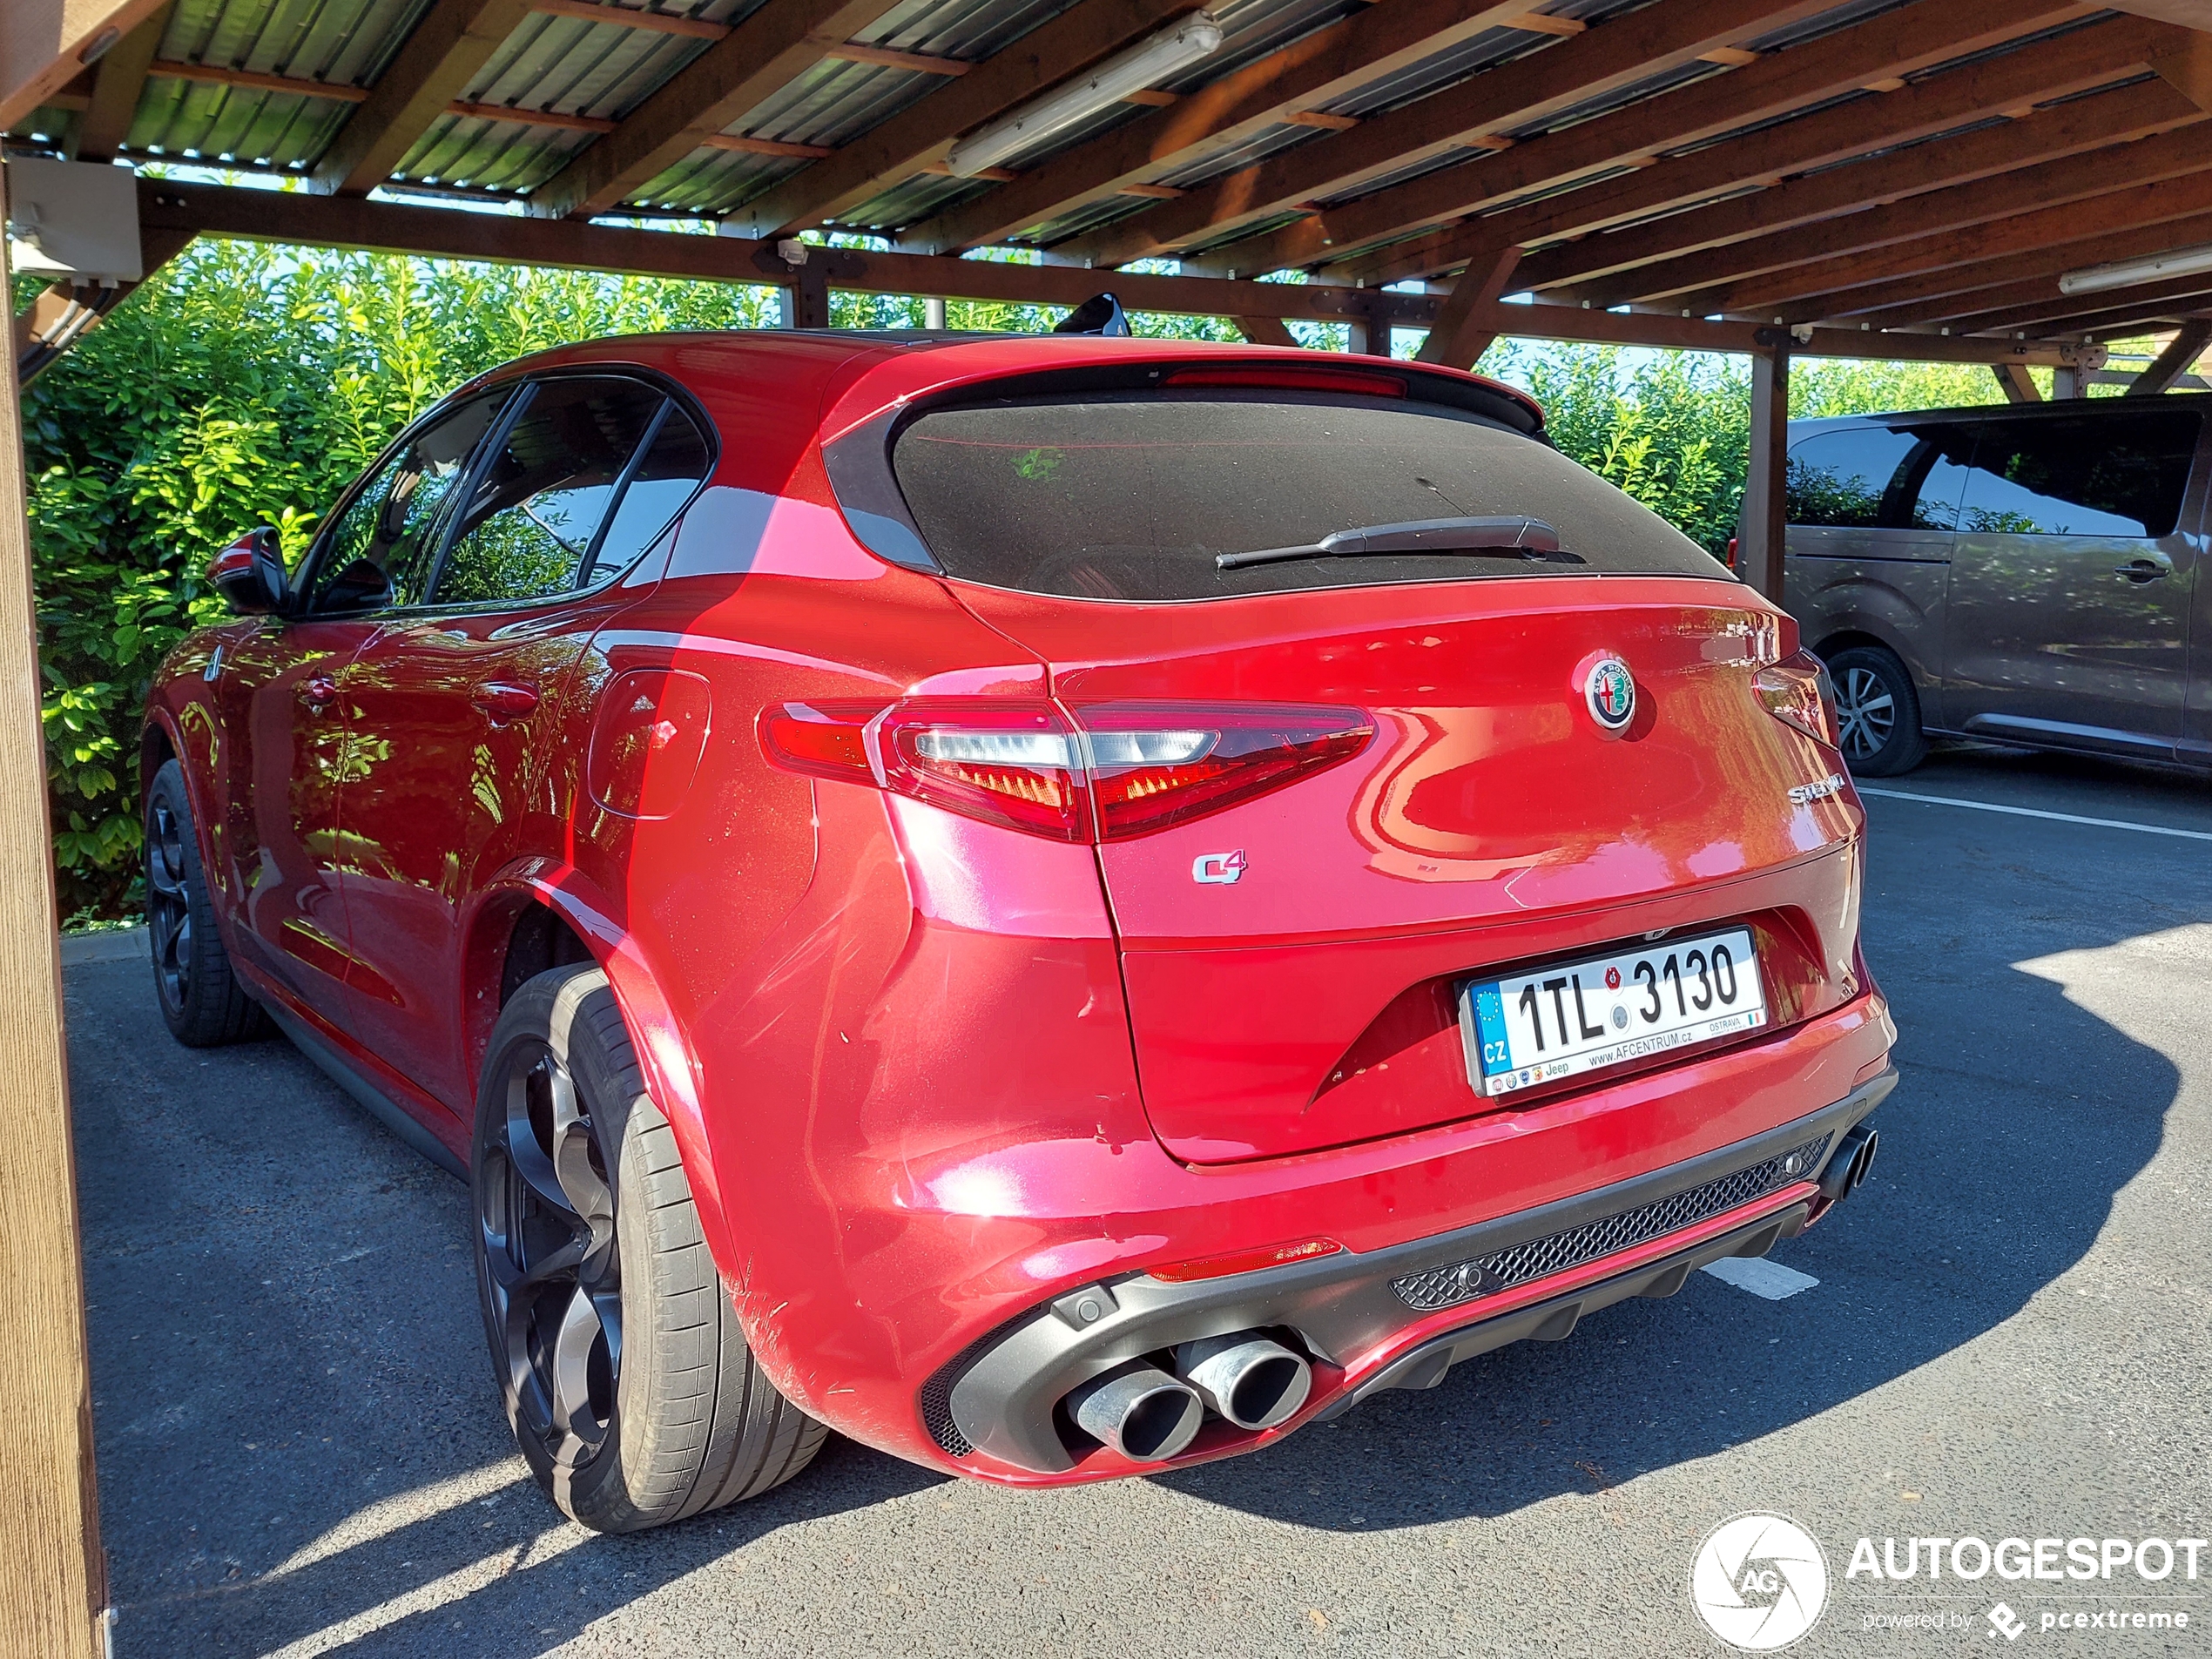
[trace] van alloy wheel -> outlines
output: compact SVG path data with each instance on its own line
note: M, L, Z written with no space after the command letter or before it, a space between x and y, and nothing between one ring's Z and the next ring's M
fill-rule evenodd
M504 1340L503 1380L509 1412L545 1445L557 1464L573 1468L589 1460L604 1445L614 1413L622 1356L621 1273L607 1159L596 1127L566 1068L548 1046L520 1044L510 1055L502 1086L506 1109L476 1191L488 1289Z
M1836 677L1837 711L1840 726L1841 748L1848 760L1865 760L1879 752L1889 741L1897 725L1895 698L1879 676L1869 668L1852 665Z

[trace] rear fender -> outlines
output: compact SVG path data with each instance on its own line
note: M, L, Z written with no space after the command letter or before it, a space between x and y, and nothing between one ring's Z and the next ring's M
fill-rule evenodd
M504 949L506 933L495 925L502 914L509 920L529 900L546 905L583 940L608 980L644 1072L647 1092L672 1129L711 1253L726 1282L737 1283L738 1260L729 1232L701 1113L698 1063L685 1030L667 1006L655 968L616 918L617 912L596 885L571 866L535 858L509 867L478 893L469 931L468 962L471 997L482 995L482 952ZM474 1065L481 1068L483 1044L470 1010ZM496 1005L499 968L489 971L490 995Z

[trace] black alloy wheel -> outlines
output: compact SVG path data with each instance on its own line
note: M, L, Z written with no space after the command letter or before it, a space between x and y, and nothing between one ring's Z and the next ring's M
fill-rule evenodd
M265 1035L268 1028L262 1008L246 992L233 970L215 916L201 861L185 777L178 762L171 759L158 769L147 785L144 825L145 911L158 1006L172 1035L190 1048L219 1046Z
M475 1191L489 1319L497 1323L508 1407L517 1430L542 1444L555 1465L570 1470L584 1465L603 1448L613 1420L622 1360L621 1268L606 1156L596 1124L566 1066L544 1042L511 1048L492 1097L502 1109L484 1151Z
M822 1445L827 1430L780 1395L754 1359L706 1241L675 1133L650 1096L621 1011L601 969L587 962L554 968L529 979L509 997L489 1041L470 1162L475 1261L486 1335L504 1407L518 1446L542 1487L567 1515L600 1532L631 1532L667 1523L769 1490L801 1470Z

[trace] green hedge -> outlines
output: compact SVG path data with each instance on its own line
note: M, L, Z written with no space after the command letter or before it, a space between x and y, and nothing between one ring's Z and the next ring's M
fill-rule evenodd
M125 915L137 906L138 719L147 685L162 656L184 632L223 613L200 577L212 551L257 523L278 525L291 555L312 535L318 512L405 422L469 376L526 352L614 333L772 324L775 296L765 289L201 242L159 273L30 388L24 403L55 841L63 914L75 923ZM1716 549L1731 532L1742 486L1748 399L1741 365L1724 359L1513 344L1496 348L1482 367L1528 387L1548 407L1559 445ZM1797 388L1802 413L1983 400L1996 394L1986 372L1811 366ZM840 326L920 326L921 302L838 294L833 316ZM1038 308L954 304L953 327L1042 328L1056 314ZM1225 321L1140 317L1143 332L1237 340ZM1298 325L1306 344L1341 344L1339 329Z

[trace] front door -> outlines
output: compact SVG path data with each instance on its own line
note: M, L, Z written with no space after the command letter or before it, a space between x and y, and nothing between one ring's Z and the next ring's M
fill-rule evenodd
M359 740L346 691L360 649L378 631L377 610L417 595L443 518L443 501L498 408L497 397L475 400L424 421L351 489L300 567L299 590L283 619L270 617L227 643L215 671L216 698L232 750L225 760L219 856L234 895L240 948L316 1017L346 1029L344 981L353 969L341 877L352 855L340 821L341 788L382 761L374 742Z
M319 1019L341 1026L347 932L336 875L340 784L347 766L345 717L337 695L339 678L374 625L359 619L270 619L226 641L212 673L224 735L219 775L225 795L212 840L232 902L237 942L242 954Z
M2182 735L2187 685L2188 622L2196 569L2193 535L2202 502L2189 488L2202 421L2195 411L2153 409L1973 423L1974 442L1946 595L1945 724L1972 732L2170 759Z
M351 859L344 875L352 962L347 981L348 1015L365 1045L460 1115L474 1103L463 944L475 896L522 861L563 847L585 725L567 700L576 664L599 624L619 602L609 582L651 542L673 510L667 477L673 455L697 481L704 451L694 428L656 386L609 375L570 375L537 381L478 465L420 612L391 621L359 654L347 677L347 701L360 745L388 758L347 778L342 811Z

